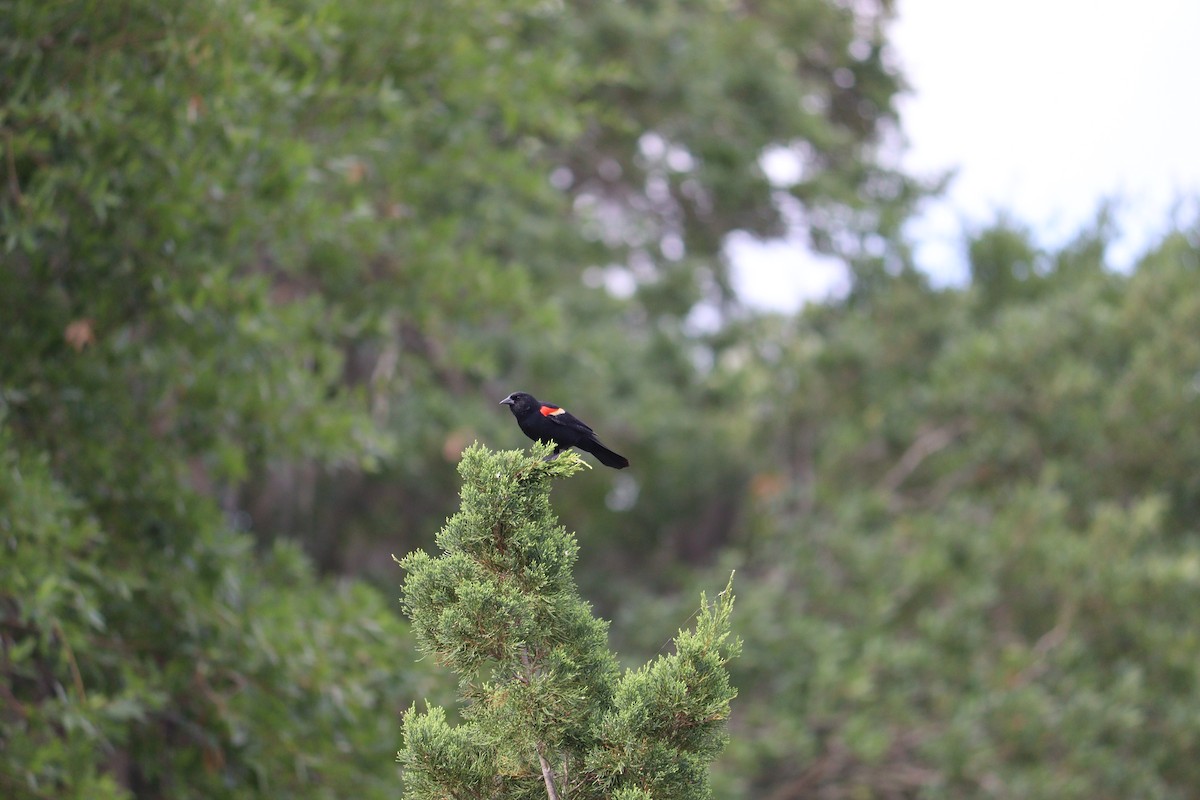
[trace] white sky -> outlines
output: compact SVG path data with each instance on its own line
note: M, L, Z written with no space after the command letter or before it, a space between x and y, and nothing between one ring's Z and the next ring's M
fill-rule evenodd
M1042 244L1058 246L1093 218L1102 199L1117 199L1117 220L1123 235L1114 248L1113 261L1124 267L1167 225L1176 202L1200 198L1200 0L1013 0L1000 4L953 0L901 0L891 39L912 92L899 106L909 149L903 163L912 173L929 174L954 167L959 171L944 199L930 203L909 230L918 244L917 262L940 283L965 279L962 231L993 220L1001 210L1032 226ZM739 290L752 304L790 310L805 299L823 296L845 282L837 265L816 263L795 244L759 245L742 238L731 244Z

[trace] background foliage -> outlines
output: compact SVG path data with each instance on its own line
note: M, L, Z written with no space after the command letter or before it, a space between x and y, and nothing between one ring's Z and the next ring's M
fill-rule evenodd
M455 506L458 453L477 438L501 448L525 443L495 401L519 388L570 406L635 463L632 471L590 473L559 488L554 506L579 537L581 591L609 618L622 657L644 662L690 613L698 585L714 590L734 566L741 580L732 747L713 775L718 795L732 797L1188 797L1197 794L1200 457L1200 227L1170 231L1125 275L1106 263L1107 219L1050 252L1009 219L969 237L970 285L932 288L909 261L901 225L930 184L896 171L898 75L887 55L888 2L385 3L350 1L0 0L0 787L12 797L394 797L401 712L415 700L449 698L400 619L391 556L425 546ZM732 290L724 243L735 230L770 236L791 227L846 264L855 280L849 297L784 317L742 308ZM790 177L762 168L782 152L796 158Z

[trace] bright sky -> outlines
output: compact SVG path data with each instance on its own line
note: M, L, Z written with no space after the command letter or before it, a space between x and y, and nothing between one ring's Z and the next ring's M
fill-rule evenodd
M1001 210L1032 226L1043 245L1057 246L1090 221L1104 198L1117 199L1117 220L1123 235L1114 248L1113 261L1124 267L1166 226L1179 200L1189 202L1194 214L1200 191L1200 1L1184 0L1013 0L1000 4L944 0L899 0L899 16L892 30L892 42L913 92L900 106L909 149L903 164L918 175L958 168L946 198L930 204L911 228L919 264L939 282L956 282L966 277L961 231L986 223ZM790 310L805 298L823 296L846 280L836 265L817 263L794 243L757 244L743 239L732 243L739 289L754 305Z

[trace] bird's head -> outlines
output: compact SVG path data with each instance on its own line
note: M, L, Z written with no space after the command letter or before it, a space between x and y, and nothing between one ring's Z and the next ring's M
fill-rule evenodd
M520 416L533 410L539 405L538 401L531 395L523 392L514 392L500 402L500 404L509 406L514 415Z

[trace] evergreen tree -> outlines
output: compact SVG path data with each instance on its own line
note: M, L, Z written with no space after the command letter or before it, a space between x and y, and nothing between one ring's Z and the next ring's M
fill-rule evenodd
M622 675L607 645L607 623L593 616L576 589L571 571L579 550L574 536L558 523L549 503L550 480L575 474L585 463L572 453L546 462L551 447L538 444L527 454L517 450L494 453L477 444L465 451L459 470L463 479L462 508L437 535L440 557L417 550L399 562L407 571L402 598L420 647L459 674L464 707L460 724L451 727L443 708L410 709L405 718L405 743L398 760L405 766L406 798L573 798L708 798L707 766L725 744L724 724L735 693L725 664L739 652L740 641L730 637L731 583L711 607L703 597L695 632L681 631L675 639L675 652Z

